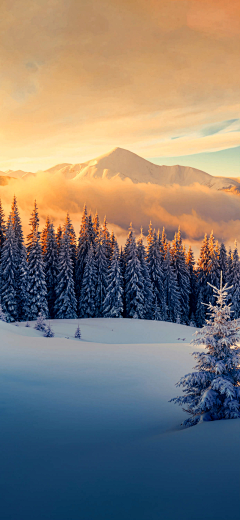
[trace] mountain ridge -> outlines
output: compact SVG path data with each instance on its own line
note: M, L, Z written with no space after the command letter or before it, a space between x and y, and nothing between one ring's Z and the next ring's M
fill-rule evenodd
M83 179L93 180L94 179L106 179L119 178L123 180L130 179L134 184L145 183L156 184L162 186L176 185L185 186L189 186L198 183L211 189L228 191L236 193L240 193L240 183L238 179L229 177L213 176L201 170L187 166L176 165L172 166L161 165L157 165L128 150L122 148L116 147L109 152L98 157L82 163L70 164L72 163L61 163L43 171L52 175L61 174L67 179L74 182L79 182ZM6 172L0 172L1 176L8 177L8 179L14 178L23 181L30 177L36 177L40 172L33 173L20 170L15 171L9 170Z

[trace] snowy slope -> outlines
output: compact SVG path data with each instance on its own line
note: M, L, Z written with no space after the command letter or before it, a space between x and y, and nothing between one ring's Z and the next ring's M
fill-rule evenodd
M120 148L116 148L108 153L85 163L72 165L68 164L59 165L46 171L53 173L61 172L66 178L71 179L77 182L84 178L93 179L97 178L110 179L117 176L122 179L130 179L135 183L148 183L160 185L168 185L177 184L181 186L188 186L197 183L216 189L230 189L232 186L240 190L240 185L237 179L232 179L212 176L200 170L194 168L176 165L177 166L162 166L156 165L127 150Z
M240 471L239 467L240 447L240 420L206 423L183 431L179 426L186 414L168 400L179 391L174 387L177 380L192 369L194 361L191 355L193 348L188 344L194 329L174 324L133 320L92 319L51 321L57 336L45 339L31 327L10 325L0 322L0 350L1 418L0 439L2 448L0 457L2 480L1 518L15 520L80 520L174 520L178 518L188 520L221 520L238 517ZM65 339L74 333L79 321L83 340Z

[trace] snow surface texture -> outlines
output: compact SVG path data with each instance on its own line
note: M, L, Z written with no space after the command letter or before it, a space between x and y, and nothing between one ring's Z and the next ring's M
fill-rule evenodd
M76 182L83 178L93 179L96 178L105 178L110 179L117 176L122 179L131 179L133 183L148 183L160 185L171 185L176 184L182 186L190 186L197 182L205 186L218 190L224 189L229 190L233 187L240 191L240 184L237 179L228 178L213 176L203 171L189 167L177 165L173 166L157 165L127 150L117 147L106 154L91 160L85 163L73 164L66 163L57 165L46 170L50 174L55 174L61 172L66 178ZM18 171L16 172L8 170L5 175L25 180L31 177L36 177L36 173ZM2 176L5 172L0 172Z
M5 520L147 520L224 520L228 518L238 518L240 473L240 420L233 420L204 423L189 429L181 429L180 425L187 414L167 401L176 394L175 382L193 366L192 347L189 343L196 329L178 324L137 320L113 319L84 319L80 320L49 320L56 337L44 338L41 332L34 329L35 322L29 322L30 327L0 322L1 440L1 518ZM82 340L73 339L78 323L82 334Z

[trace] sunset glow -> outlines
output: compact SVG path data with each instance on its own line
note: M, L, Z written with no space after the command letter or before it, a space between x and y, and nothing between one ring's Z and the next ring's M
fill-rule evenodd
M219 0L178 0L140 1L128 0L98 1L50 0L34 1L30 0L5 1L1 5L1 151L0 170L14 170L37 171L63 162L78 163L94 158L119 145L144 157L179 156L226 149L239 146L239 2ZM187 165L191 166L191 155Z

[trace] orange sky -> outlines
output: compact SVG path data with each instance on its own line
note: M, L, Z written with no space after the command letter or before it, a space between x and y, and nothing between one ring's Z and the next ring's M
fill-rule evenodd
M0 95L1 99L1 125L0 136L1 152L0 169L17 168L34 171L63 162L80 162L99 155L117 146L129 149L145 157L176 156L229 148L239 145L239 93L240 73L239 62L240 40L239 19L240 1L211 0L2 0L0 25L1 71Z

